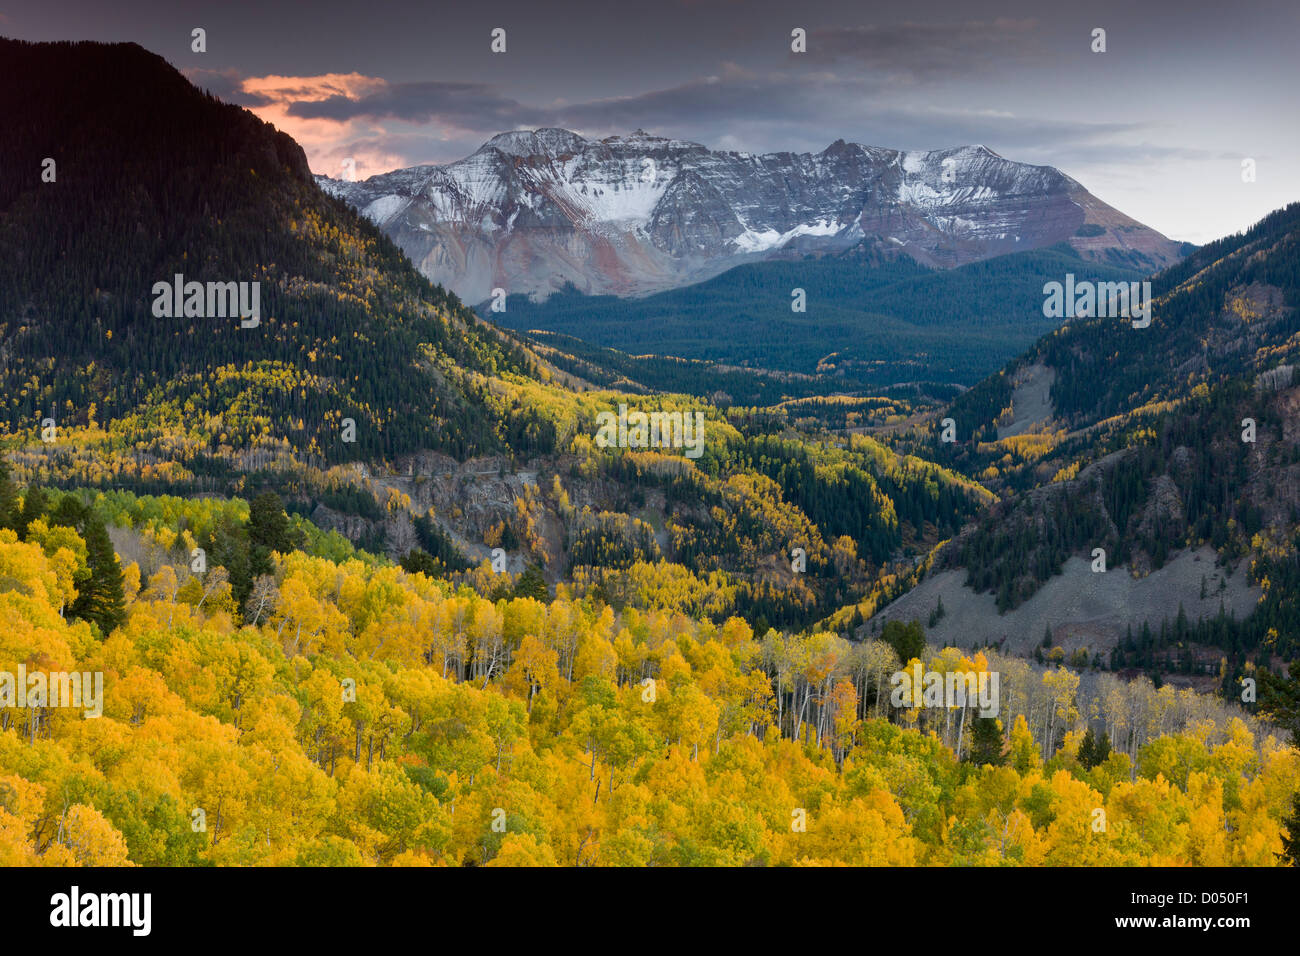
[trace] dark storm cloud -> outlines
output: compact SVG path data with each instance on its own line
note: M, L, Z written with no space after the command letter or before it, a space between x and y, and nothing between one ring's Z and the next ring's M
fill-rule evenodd
M1032 19L1019 20L1003 18L985 21L918 23L854 26L814 30L809 36L807 54L791 54L792 59L804 55L818 61L853 61L869 71L889 74L894 80L904 76L914 82L948 81L969 74L987 75L989 71L1004 68L1011 63L1036 61L1044 55L1037 35L1038 23Z
M527 106L500 93L489 84L473 82L431 82L392 84L379 91L357 98L337 95L317 100L293 102L288 109L289 115L305 119L328 119L343 121L358 118L397 119L409 122L426 122L437 121L472 129L509 129L521 124L547 124L551 114L544 110Z
M734 144L739 130L749 131L745 139L791 150L818 150L840 136L868 144L916 149L980 142L995 148L1014 149L1051 143L1057 146L1087 143L1140 128L1139 124L1022 117L1003 112L897 107L884 95L885 87L861 75L843 76L831 72L757 73L729 64L716 74L646 93L553 106L529 105L504 95L488 84L435 82L396 84L360 97L337 96L291 102L286 111L295 118L343 121L396 119L473 132L480 142L505 129L540 126L561 126L599 135L623 132L639 127L664 135L697 140L711 146ZM450 143L442 143L440 160L446 161Z
M359 118L398 119L410 122L442 121L466 128L501 130L523 125L621 126L630 120L637 125L680 122L685 119L727 118L757 114L776 119L808 114L808 95L825 92L824 78L814 76L760 75L727 65L720 74L697 78L676 86L624 97L598 99L552 107L524 104L483 83L435 82L399 83L361 97L336 96L292 102L287 113L298 118L322 118L343 121ZM867 92L867 86L857 81L835 80L833 85L858 95Z
M834 100L866 97L876 90L876 86L858 79L846 79L823 75L759 74L728 65L718 74L697 78L682 84L631 96L593 100L571 106L559 112L575 125L616 128L687 125L760 119L772 123L803 121L821 113Z
M242 87L243 79L235 69L217 71L192 68L181 71L194 86L207 90L224 101L250 108L269 105L274 100L259 93L246 91Z
M416 123L432 122L489 133L526 126L565 126L619 130L643 127L729 121L758 118L773 122L805 119L822 108L814 102L829 95L861 97L872 91L871 85L855 79L840 79L814 75L757 74L726 64L719 74L696 78L675 86L622 97L601 98L555 106L527 104L505 95L489 84L450 82L399 83L360 97L341 95L292 102L287 109L288 115L303 119L329 119L341 122L356 119L395 119Z

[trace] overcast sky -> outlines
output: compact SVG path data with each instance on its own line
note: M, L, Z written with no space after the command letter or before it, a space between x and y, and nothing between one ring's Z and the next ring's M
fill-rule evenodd
M395 167L460 159L502 130L556 125L596 138L637 128L722 149L818 151L837 139L909 150L981 143L1010 159L1059 167L1108 203L1174 238L1201 243L1244 228L1275 208L1300 198L1300 2L1293 0L1047 3L1024 0L878 3L840 0L501 0L447 3L434 0L225 0L216 3L185 0L0 0L0 34L31 40L80 39L139 42L221 97L248 107L299 139L315 171L337 176L350 156L362 178ZM791 29L807 30L807 53L791 52ZM191 51L191 29L206 29L207 52ZM491 52L491 30L506 30L506 53ZM1093 28L1106 30L1106 53L1091 52ZM1257 181L1242 183L1241 163L1254 158Z

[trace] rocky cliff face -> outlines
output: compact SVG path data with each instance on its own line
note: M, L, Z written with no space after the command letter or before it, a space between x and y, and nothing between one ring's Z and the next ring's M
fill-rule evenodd
M946 267L1066 241L1087 257L1155 270L1179 259L1180 245L1102 203L1057 169L1008 161L981 145L910 153L837 141L818 154L726 152L637 132L593 142L561 128L501 133L464 160L444 166L418 166L351 183L317 176L320 186L357 207L395 239L425 275L474 304L489 298L494 288L541 298L569 283L588 293L640 294L695 282L752 259L877 247L893 248L931 266Z

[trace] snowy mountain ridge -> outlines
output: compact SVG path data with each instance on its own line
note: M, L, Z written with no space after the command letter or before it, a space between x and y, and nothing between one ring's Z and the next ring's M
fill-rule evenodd
M980 145L928 151L903 151L837 141L819 153L747 153L711 150L703 145L636 132L593 141L565 129L545 128L498 133L472 155L451 164L414 166L353 183L317 175L321 187L356 207L395 240L423 273L473 304L488 298L495 287L540 298L570 283L583 292L637 295L698 281L745 261L782 256L841 253L860 246L889 248L931 266L944 267L1067 241L1086 257L1154 270L1180 259L1179 245L1108 206L1053 167L1015 163Z

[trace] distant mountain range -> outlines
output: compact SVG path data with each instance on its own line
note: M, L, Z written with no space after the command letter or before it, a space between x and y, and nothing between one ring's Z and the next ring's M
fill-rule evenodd
M352 183L317 175L321 188L348 201L393 238L424 275L471 303L483 302L498 288L539 299L568 286L589 294L639 295L695 283L747 261L854 250L903 254L927 266L944 268L1066 242L1085 259L1150 273L1178 261L1189 249L1101 202L1076 181L1055 168L1013 162L980 145L928 151L904 151L837 141L819 153L742 154L636 132L594 141L560 128L499 133L470 156L451 164L415 166Z

